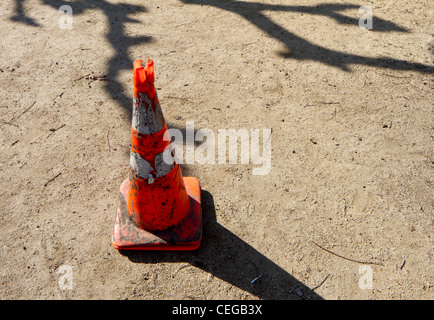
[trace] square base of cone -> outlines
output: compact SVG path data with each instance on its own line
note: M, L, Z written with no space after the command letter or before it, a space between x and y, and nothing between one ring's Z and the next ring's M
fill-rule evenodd
M177 225L163 231L149 231L138 227L128 214L127 203L129 187L130 183L128 179L121 184L119 196L114 230L112 240L112 245L119 250L194 250L199 247L202 237L201 191L199 182L196 178L190 177L184 177L184 182L190 201L190 209L186 218Z

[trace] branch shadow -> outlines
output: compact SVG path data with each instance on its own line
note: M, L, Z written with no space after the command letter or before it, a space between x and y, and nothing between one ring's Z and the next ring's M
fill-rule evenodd
M88 0L82 0L67 3L73 8L73 15L83 14L86 10L98 8L102 11L108 20L109 28L106 34L106 37L115 53L107 62L107 80L104 85L104 89L110 96L113 100L117 100L119 105L124 109L130 119L132 115L132 97L125 94L122 84L118 79L122 71L127 70L132 70L133 61L129 56L127 52L131 46L133 46L150 43L154 41L153 36L130 36L126 34L124 28L126 23L134 23L138 24L142 23L131 15L143 14L147 12L147 7L140 5L133 5L122 3L112 3L105 0L96 1ZM54 8L58 9L59 5L58 1L54 0L43 0L44 4L49 5Z
M14 14L10 19L11 21L18 22L29 25L30 26L39 26L39 24L32 19L33 18L27 16L24 11L23 5L26 0L15 0Z
M386 57L367 57L328 49L310 42L290 32L273 21L265 15L263 11L272 11L291 12L329 17L340 24L353 25L358 25L358 19L344 15L342 11L359 9L360 5L353 4L340 4L328 3L310 6L300 5L295 6L270 4L232 0L179 0L185 4L189 4L214 7L237 14L283 44L287 50L279 53L282 57L301 61L306 60L317 61L345 71L350 71L350 65L362 65L395 70L412 70L424 73L434 73L434 68L424 64ZM79 15L90 9L99 8L108 19L109 27L106 36L115 53L107 62L107 80L104 85L104 89L125 111L130 118L132 114L132 104L131 97L125 94L121 83L118 78L122 70L131 70L133 61L129 56L127 51L132 46L150 43L154 40L152 36L129 36L124 32L125 23L141 23L133 15L147 13L147 8L142 5L134 5L123 3L112 3L106 0L78 0L66 2L73 8L73 15ZM40 26L32 18L27 16L24 9L25 0L15 0L14 12L10 20L33 26ZM408 30L392 22L374 16L374 31L383 32L409 32ZM58 10L61 4L56 0L41 0L43 4L48 5Z
M141 23L135 18L131 16L134 15L147 13L147 7L140 5L132 5L124 3L115 4L104 0L95 1L91 0L81 0L79 1L71 1L67 3L73 10L73 15L79 15L84 13L88 10L97 8L101 10L108 19L109 27L106 37L115 52L114 56L108 59L106 75L107 81L104 81L104 89L110 96L114 100L123 108L129 118L132 118L132 95L125 94L122 83L117 79L123 70L132 70L133 61L129 56L127 51L132 46L151 43L155 40L150 36L130 36L125 33L124 28L126 23ZM10 19L13 21L18 21L33 26L39 26L39 24L25 14L24 7L25 0L15 0L14 14ZM43 0L43 3L52 7L58 10L61 5L57 0ZM169 128L179 129L185 137L186 128L180 127L169 123Z
M234 0L180 0L186 4L194 4L204 6L211 6L234 13L242 17L263 31L283 44L287 50L279 53L283 58L289 58L301 61L306 60L317 61L325 64L348 72L351 71L349 65L363 65L387 69L398 70L411 70L429 74L434 73L434 67L420 63L386 57L367 57L328 49L319 45L314 44L290 32L273 21L264 14L263 11L276 11L295 12L329 17L341 24L358 25L358 19L346 16L340 13L341 11L359 8L359 5L351 4L324 4L313 6L293 6L266 4L254 2L246 2ZM408 30L392 22L376 17L374 17L374 30L384 32L409 32Z
M217 222L213 198L209 192L202 190L203 238L201 245L196 251L188 252L140 251L121 250L120 253L128 258L132 262L145 264L161 262L177 263L182 262L192 265L263 300L277 300L302 299L323 300L323 298L258 251Z

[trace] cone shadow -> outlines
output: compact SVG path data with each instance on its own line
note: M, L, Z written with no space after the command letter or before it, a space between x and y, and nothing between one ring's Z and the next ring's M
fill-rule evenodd
M128 257L133 263L149 263L166 262L173 263L186 262L196 267L261 299L268 300L313 299L322 301L322 297L287 272L216 221L216 216L213 198L209 192L202 190L203 234L202 244L198 250L190 252L142 251L120 250L121 254Z

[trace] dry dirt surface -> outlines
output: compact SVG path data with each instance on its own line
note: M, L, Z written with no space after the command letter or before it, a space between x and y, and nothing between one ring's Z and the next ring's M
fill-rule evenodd
M0 299L433 299L433 45L433 1L279 0L121 0L39 1L2 0L0 10ZM184 176L195 176L202 186L203 242L195 252L122 252L113 248L111 242L120 183L128 176L132 101L132 62L137 59L154 59L157 91L168 127L183 131L193 122L195 133L204 128L216 133L222 129L271 130L270 170L261 176L252 174L259 163L191 163L182 165ZM367 28L369 10L358 11L363 4L372 9L372 29ZM73 15L59 11L60 5L69 5Z

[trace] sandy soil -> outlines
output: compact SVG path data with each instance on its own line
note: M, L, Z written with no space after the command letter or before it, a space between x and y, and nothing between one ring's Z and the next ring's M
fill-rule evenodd
M0 2L0 245L0 299L433 299L433 70L433 1L312 1L158 0L38 1L8 0ZM133 60L153 58L156 66L156 86L168 127L185 130L187 121L194 121L195 129L271 129L271 171L265 175L252 175L255 164L183 164L183 175L199 178L203 191L204 239L196 252L119 252L112 247L111 239L119 187L128 174L132 95L131 73ZM360 5L373 7L373 30L358 28ZM60 4L69 4L73 10L73 29L59 28Z

